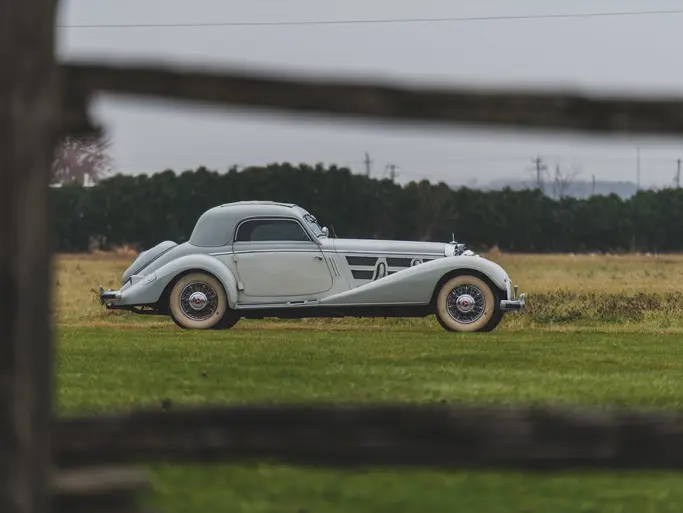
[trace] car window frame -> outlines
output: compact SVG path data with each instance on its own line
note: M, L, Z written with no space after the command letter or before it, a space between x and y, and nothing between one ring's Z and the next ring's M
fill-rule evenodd
M306 228L299 219L293 217L281 216L256 216L242 219L236 226L232 238L233 244L272 244L277 243L282 244L311 243L315 244L315 242ZM255 221L284 221L296 223L301 229L306 236L308 240L276 240L254 241L250 240L244 241L238 241L237 236L241 227L246 223Z

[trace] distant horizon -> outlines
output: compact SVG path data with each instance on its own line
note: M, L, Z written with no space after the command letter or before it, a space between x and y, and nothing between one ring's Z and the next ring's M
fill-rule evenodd
M432 184L444 183L453 189L462 188L481 190L501 190L506 187L518 190L535 188L531 179L517 176L495 177L486 181L480 181L474 177L460 182L422 178L415 180L395 180L398 185L404 186L411 182L418 182L425 180ZM289 165L296 167L301 165L308 166L313 168L321 164L326 170L334 166L340 169L347 169L353 174L359 176L367 176L366 174L340 164L319 162L313 163L278 161L263 164L244 166L226 166L220 169L202 165L198 165L194 167L178 169L168 168L134 174L115 172L106 175L105 178L119 175L126 176L149 176L170 171L177 175L186 172L195 172L202 168L221 174L226 173L233 169L242 172L251 168L261 168L270 166ZM624 198L630 197L638 191L638 184L632 180L621 180L599 179L595 178L595 195L606 195L614 193ZM591 195L593 184L593 180L579 175L571 180L566 196L587 197ZM675 188L674 182L670 184L640 184L640 190L659 190L667 188ZM552 176L547 176L544 182L546 186L546 193L551 194L553 180ZM369 179L380 180L388 179L389 176L371 174ZM86 182L86 186L95 185Z

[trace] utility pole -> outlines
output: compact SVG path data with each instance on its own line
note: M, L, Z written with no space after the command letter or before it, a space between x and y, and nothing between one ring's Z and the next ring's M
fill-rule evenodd
M373 162L370 158L368 152L365 152L365 158L364 162L366 170L366 176L370 178L371 172L371 167Z
M596 187L596 180L595 175L592 175L592 191L591 196L593 196L595 195Z
M560 184L561 178L560 167L559 163L556 163L555 172L555 176L553 184L553 198L555 198L559 195L561 194L560 191Z
M542 158L538 157L532 160L532 164L533 163L535 167L536 179L536 188L544 192L544 188L543 173L547 170L547 166L544 163Z
M675 180L676 186L676 188L680 188L681 170L681 164L682 160L679 158L677 161L677 171Z
M637 175L636 190L639 191L640 189L640 147L638 146L636 147L637 151Z
M390 167L391 168L390 175L392 182L395 182L397 176L396 169L398 167L392 164Z
M394 164L390 164L386 167L389 169L390 173L389 173L391 181L394 182L397 176L396 169L399 167Z

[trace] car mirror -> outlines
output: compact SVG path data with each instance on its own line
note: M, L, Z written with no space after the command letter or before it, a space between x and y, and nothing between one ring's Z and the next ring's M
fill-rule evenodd
M323 227L322 230L322 234L326 237L330 236L329 235L329 231L327 227Z

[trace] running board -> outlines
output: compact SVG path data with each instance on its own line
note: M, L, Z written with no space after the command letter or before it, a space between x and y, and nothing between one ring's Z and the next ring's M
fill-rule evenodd
M283 303L268 303L246 304L241 304L239 303L235 305L235 310L249 310L260 309L283 308L287 308L307 306L319 305L321 301L317 300L307 300L305 301L295 301Z

